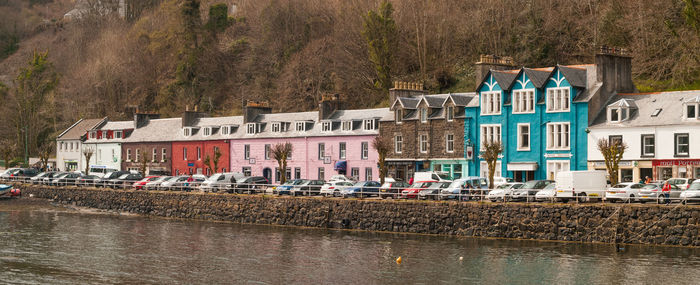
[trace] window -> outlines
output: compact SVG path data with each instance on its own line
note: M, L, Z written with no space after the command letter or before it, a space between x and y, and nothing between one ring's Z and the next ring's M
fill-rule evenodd
M191 128L184 128L183 133L184 131L184 136L189 137L187 136L191 136Z
M428 151L428 135L426 134L423 134L419 135L419 149L421 153L427 153Z
M369 153L368 146L368 142L362 142L361 145L361 159L363 160L367 160L368 158Z
M501 140L501 125L491 124L486 124L481 126L481 141L480 145L482 149L483 148L485 143L489 142L491 143L496 142L500 142Z
M500 91L493 92L483 92L480 94L481 98L481 115L497 115L501 113L501 102Z
M698 104L696 103L688 103L686 106L686 118L690 119L699 118L700 118L700 114L698 114Z
M339 145L339 159L343 160L346 159L346 143L344 142L340 142Z
M642 156L654 156L655 154L655 137L652 133L647 135L641 135L642 149Z
M346 121L342 122L342 130L345 131L351 131L353 128L353 122L351 121Z
M371 181L373 180L372 173L373 172L371 167L366 167L365 170L365 180L367 181Z
M331 128L332 122L326 121L324 122L322 122L322 130L323 132L327 132L331 131Z
M91 132L90 133L90 139L95 139L96 137L96 133L97 132L93 131Z
M295 167L294 170L294 179L301 179L301 168L297 167Z
M244 147L244 158L245 160L249 160L250 158L250 146L249 144L245 144Z
M422 123L426 123L428 119L428 112L427 108L421 108L419 109L420 115L420 120Z
M623 141L623 137L620 135L612 135L610 136L609 137L609 145L622 145Z
M319 167L318 170L318 178L316 179L321 180L325 180L325 168L323 167Z
M674 138L675 144L675 156L688 156L689 154L689 135L688 133L685 133L681 134L674 134L675 140Z
M452 106L448 106L446 111L447 111L446 117L447 121L453 121L454 117L454 107Z
M654 110L651 116L652 117L657 117L660 113L662 110L662 108L658 108Z
M221 129L221 133L222 135L226 135L230 134L230 127L228 126L223 126L219 129Z
M108 131L102 131L102 139L107 139L108 137Z
M248 123L246 133L249 134L256 134L258 131L259 133L260 124L256 123Z
M271 145L269 144L265 144L264 146L265 150L263 151L265 151L264 158L266 160L270 160Z
M161 162L166 162L166 158L167 152L166 148L162 148L161 153Z
M359 168L353 167L355 168L351 168L351 177L352 179L358 181L360 177L359 176Z
M203 130L203 135L206 136L210 136L211 134L212 128L210 127L205 127Z
M403 110L401 109L397 109L395 112L395 122L398 124L402 123L403 115Z
M615 108L611 109L610 110L610 121L613 122L618 122L620 121L619 116L619 109Z
M325 156L325 143L319 143L318 146L318 158L319 160L323 160Z
M127 149L126 154L126 161L129 162L131 161L131 149Z
M114 134L115 138L120 139L122 138L122 131L115 131Z
M521 90L513 91L512 101L513 111L511 111L515 114L524 113L534 113L535 97L534 93L534 89L530 89L528 90Z
M187 148L183 148L183 160L187 160Z
M140 150L141 149L136 149L136 151L135 162L139 162L141 153Z
M567 160L554 160L550 161L547 161L547 179L552 180L556 179L556 175L560 172L565 171L569 171L570 169L570 162Z
M295 125L295 130L299 132L302 132L306 130L306 123L304 122L296 122Z
M547 123L547 150L565 150L569 149L569 138L569 123Z
M153 148L152 151L152 155L151 162L156 162L158 153L156 148Z
M518 129L517 146L518 144L517 150L520 151L529 151L530 149L530 124L528 123L524 123L522 124L518 124Z
M402 153L403 142L402 135L396 135L395 138L394 143L395 141L395 153L399 154Z
M199 147L196 148L197 156L197 160L201 160L202 156L201 152L201 148Z
M251 167L242 167L242 172L244 176L252 176L252 172Z
M364 130L374 130L375 128L375 120L373 119L367 119L365 120L364 121Z
M487 162L483 161L482 161L480 165L480 177L488 177L489 174ZM502 163L501 161L497 161L494 173L494 177L502 177Z
M570 100L569 89L568 87L562 87L560 88L548 88L546 95L547 99L546 108L547 112L564 112L569 111L570 107L569 105Z
M281 123L277 122L278 123L273 123L271 128L272 132L276 132L275 133L281 132Z
M446 152L449 153L453 153L454 151L454 135L452 134L446 134Z
M285 175L287 180L290 180L292 176L292 172L291 167L287 167L285 171Z

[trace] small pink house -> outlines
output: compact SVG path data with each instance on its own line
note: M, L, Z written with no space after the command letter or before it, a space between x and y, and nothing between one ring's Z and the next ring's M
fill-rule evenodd
M378 155L371 142L378 135L379 119L391 114L388 108L353 110L339 110L340 103L335 96L320 102L320 110L316 112L280 113L271 114L266 106L262 108L249 104L245 107L243 124L238 131L233 134L230 143L230 170L236 172L242 172L248 175L265 176L272 182L281 181L277 162L270 153L270 148L276 144L288 142L293 146L292 156L287 163L286 176L292 179L315 179L328 180L332 175L343 174L358 180L379 180L377 163Z

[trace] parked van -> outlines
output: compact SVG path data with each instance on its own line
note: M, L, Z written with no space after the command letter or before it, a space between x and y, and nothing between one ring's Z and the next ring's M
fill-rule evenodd
M446 182L454 180L449 176L450 175L446 172L438 171L429 171L427 172L416 172L414 175L413 181L433 181Z
M88 175L94 175L99 177L102 178L108 173L118 171L115 169L111 169L104 167L90 167Z
M605 191L607 187L606 173L603 171L566 171L557 173L555 181L556 182L555 191L556 191L555 198L564 202L573 199L578 199L580 203L593 199L603 199L605 195Z

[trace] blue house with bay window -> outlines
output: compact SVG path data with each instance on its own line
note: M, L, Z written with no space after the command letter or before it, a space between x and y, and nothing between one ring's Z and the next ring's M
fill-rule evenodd
M479 150L485 141L502 141L504 148L503 153L497 164L495 176L510 177L517 181L526 181L536 179L554 179L557 173L562 171L587 169L588 127L600 112L604 110L609 100L618 92L631 92L635 91L631 78L631 58L619 50L603 49L596 55L596 64L513 69L505 70L489 69L479 83L477 89L478 100L474 100L466 107L465 118L465 148L473 148L475 155L468 162L469 175L488 177L487 163L478 156Z

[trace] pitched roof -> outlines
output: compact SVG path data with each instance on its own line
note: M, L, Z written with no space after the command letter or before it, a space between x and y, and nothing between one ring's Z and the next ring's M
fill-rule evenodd
M455 93L449 94L449 97L453 102L456 106L466 106L471 102L473 98L475 98L476 94L475 92L472 92L468 93Z
M87 131L95 127L102 122L104 118L102 119L81 119L75 123L58 136L56 140L79 140L82 136L86 134Z
M552 71L541 70L528 68L523 68L523 72L525 73L532 83L536 88L542 88L546 83L552 72Z
M137 142L163 142L176 141L182 127L181 118L167 118L165 119L154 119L148 120L146 124L138 129L134 129L129 136L121 140L126 143Z
M134 122L132 121L107 121L103 126L99 127L99 130L118 130L133 129L134 127Z
M518 73L500 71L492 70L491 72L493 76L496 80L501 88L504 90L510 90L518 75Z
M631 102L637 106L636 112L630 112L630 118L624 121L617 123L607 123L607 112L601 112L595 119L590 128L628 127L643 126L674 125L700 125L700 120L684 119L684 108L686 102L700 96L700 90L694 90L692 91L676 91L653 93L635 93L617 94L611 101L618 103L623 100L627 102ZM657 109L661 109L657 116L652 117L652 115Z
M577 68L565 66L557 66L557 67L572 86L582 88L587 88L586 81L586 69Z

